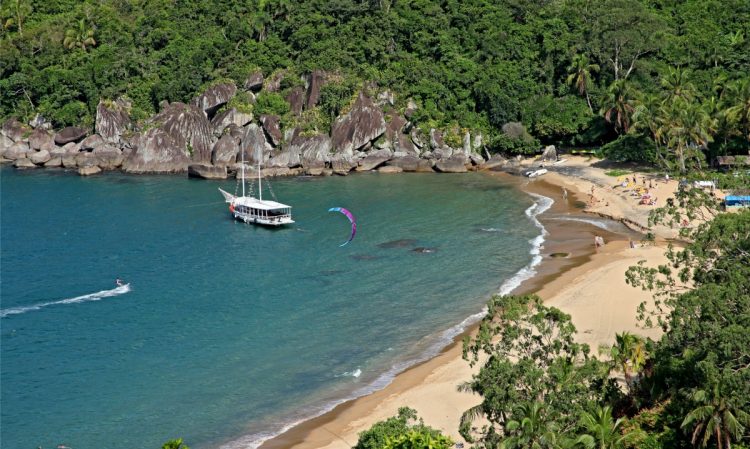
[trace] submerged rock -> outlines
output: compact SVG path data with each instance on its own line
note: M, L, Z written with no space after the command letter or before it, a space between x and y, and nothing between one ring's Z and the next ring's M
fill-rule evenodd
M399 239L381 243L376 246L383 248L389 249L394 248L401 248L413 246L417 240L415 239Z

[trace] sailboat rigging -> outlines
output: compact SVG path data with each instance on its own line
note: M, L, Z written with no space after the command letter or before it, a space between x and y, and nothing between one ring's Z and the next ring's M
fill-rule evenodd
M241 165L241 174L242 196L236 196L229 193L220 188L219 189L225 200L229 205L229 210L235 219L248 223L270 226L280 226L294 223L291 213L291 206L274 201L266 200L262 200L262 175L261 164L262 154L257 158L258 162L258 198L252 197L252 188L250 196L246 196L245 187L245 171L244 150L241 150L241 156L242 160Z

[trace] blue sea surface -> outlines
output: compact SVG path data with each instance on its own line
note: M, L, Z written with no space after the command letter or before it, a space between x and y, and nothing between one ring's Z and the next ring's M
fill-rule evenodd
M282 229L267 229L233 221L216 188L235 191L235 181L209 182L170 176L130 176L117 173L85 178L61 171L18 171L5 167L0 170L0 439L3 448L50 448L62 443L75 449L156 448L170 438L181 437L194 449L218 447L253 447L292 423L327 410L338 402L385 386L396 372L436 352L461 330L463 320L480 312L486 300L532 261L533 242L538 245L540 230L526 211L537 201L504 181L479 174L449 175L416 174L394 175L365 174L345 177L280 179L271 184L278 200L293 206L295 225ZM339 247L351 234L346 216L326 211L337 206L348 208L357 218L358 232L351 244ZM128 287L114 288L117 276L127 280Z

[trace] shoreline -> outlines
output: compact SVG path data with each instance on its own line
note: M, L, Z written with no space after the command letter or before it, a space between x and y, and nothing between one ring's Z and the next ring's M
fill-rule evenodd
M439 401L435 400L429 413L411 405L405 397L401 405L415 407L427 425L438 428L459 442L464 442L457 434L458 422L451 426L442 426L434 422L432 414L459 413L481 401L469 393L456 393L456 380L469 381L478 368L471 369L462 358L462 339L475 331L479 324L479 319L469 325L435 356L414 365L400 372L384 388L354 399L347 400L316 417L291 425L277 435L262 442L258 447L265 449L290 448L304 449L323 448L350 448L356 444L358 432L369 428L373 423L395 415L397 408L385 413L380 405L411 393L416 394L426 385L450 394L454 399L441 395ZM586 270L597 255L591 243L593 233L605 234L608 241L620 241L618 248L626 247L627 235L596 228L592 225L584 223L586 214L579 206L585 196L580 189L572 188L569 200L554 199L549 208L534 216L528 211L541 206L538 200L526 211L532 222L540 222L543 244L535 254L532 247L532 261L519 272L529 269L534 271L532 275L506 292L500 292L502 285L498 286L498 294L514 294L537 293L547 302L549 298L545 289L582 268ZM560 195L561 183L540 179L532 182L504 173L489 172L489 176L518 180L515 186L531 196L553 198ZM550 216L563 214L578 216L581 221L553 220ZM565 252L570 249L571 256L563 258L545 257L552 253ZM612 217L611 221L621 221Z

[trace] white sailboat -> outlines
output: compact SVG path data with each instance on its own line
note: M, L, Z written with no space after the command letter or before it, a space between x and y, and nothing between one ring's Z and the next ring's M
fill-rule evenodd
M244 151L241 151L242 156L241 173L242 196L236 196L229 193L220 188L219 189L225 200L229 205L229 209L234 218L249 223L270 226L280 226L294 223L291 213L291 206L274 201L266 200L262 199L262 183L260 156L258 159L258 198L252 197L252 187L250 196L246 196L245 187L245 174Z

